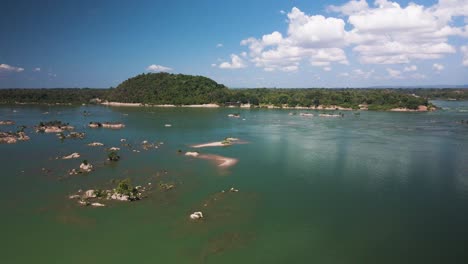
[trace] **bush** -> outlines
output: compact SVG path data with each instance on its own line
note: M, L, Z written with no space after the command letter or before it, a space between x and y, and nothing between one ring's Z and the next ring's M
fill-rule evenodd
M117 193L124 195L133 196L131 195L136 195L137 191L137 189L132 186L131 181L128 177L127 179L121 180L118 184L116 190Z
M113 161L117 161L121 158L120 157L117 153L118 152L113 151L109 153L108 156L108 160Z

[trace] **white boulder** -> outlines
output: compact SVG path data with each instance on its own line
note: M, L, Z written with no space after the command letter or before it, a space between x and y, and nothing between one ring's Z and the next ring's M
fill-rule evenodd
M194 220L198 220L202 218L203 218L203 216L202 212L198 211L199 212L195 212L190 215L190 219Z
M187 152L186 151L185 156L190 156L195 157L199 156L199 153L197 152Z
M87 198L95 198L96 196L95 191L91 189L89 191L88 189L85 193L84 197Z
M62 157L62 159L70 159L79 158L80 156L80 154L78 153L72 153L72 154L65 156Z
M89 143L88 146L102 146L105 144L98 142L91 142L93 143Z
M81 163L80 166L80 170L84 172L89 172L93 170L93 165L89 164L91 163L84 164L86 163Z

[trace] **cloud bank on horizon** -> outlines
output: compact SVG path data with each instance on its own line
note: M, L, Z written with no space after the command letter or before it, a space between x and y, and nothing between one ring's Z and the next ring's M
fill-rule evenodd
M329 5L326 9L330 16L307 14L297 7L293 7L290 12L279 11L287 16L287 30L285 34L277 31L258 37L251 37L241 40L240 45L246 47L248 52L240 56L232 53L230 62L223 62L218 67L224 69L237 69L252 66L260 68L268 72L276 71L291 72L299 70L304 63L314 67L321 67L325 71L330 71L335 64L350 65L349 54L357 55L359 65L408 65L417 61L441 59L450 54L462 53L458 62L462 66L468 66L468 45L457 46L450 43L450 38L459 38L466 42L468 35L468 0L440 0L432 6L426 6L410 3L405 7L394 1L384 0L377 0L371 5L365 0L352 0L342 5ZM415 65L407 66L401 71L387 67L388 78L404 79L403 72L414 72L406 77L417 79L424 79L425 75L418 73ZM351 75L368 78L372 75L373 71L365 72L359 69L353 69ZM444 65L434 62L433 69L436 73L444 70ZM454 21L459 17L465 18L461 25L456 27ZM341 73L341 76L350 76L350 73Z

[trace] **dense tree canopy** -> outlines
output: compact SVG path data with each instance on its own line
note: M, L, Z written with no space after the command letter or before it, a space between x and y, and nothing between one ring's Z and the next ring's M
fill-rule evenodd
M177 104L175 105L192 104L221 103L222 96L229 90L224 85L218 84L214 81L208 78L201 76L195 76L179 74L159 73L148 73L139 75L129 79L120 84L117 88L111 90L107 99L111 101L134 103L161 104Z
M0 89L0 103L34 103L53 104L58 103L75 104L88 103L92 99L105 97L107 93L107 89L93 89L85 88L81 89L75 88L56 88L52 89Z

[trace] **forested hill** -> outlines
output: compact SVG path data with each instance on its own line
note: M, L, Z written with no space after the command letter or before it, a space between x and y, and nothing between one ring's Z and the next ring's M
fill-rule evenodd
M179 74L159 73L149 73L147 74L141 74L125 81L115 88L111 90L107 97L108 101L113 101L129 103L171 104L181 105L190 104L221 103L228 91L227 87L216 82L206 77Z

